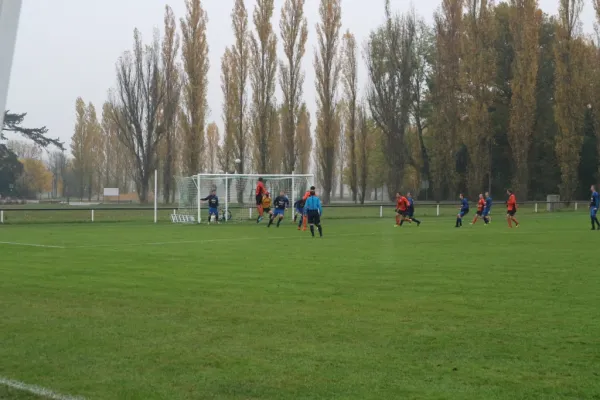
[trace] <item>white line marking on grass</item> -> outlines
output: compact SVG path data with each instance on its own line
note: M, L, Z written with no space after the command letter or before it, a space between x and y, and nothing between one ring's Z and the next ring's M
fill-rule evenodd
M50 245L37 244L29 243L11 242L7 242L1 241L0 244L18 246L32 247L49 248L66 249L66 246Z
M54 400L86 400L82 397L77 397L66 395L59 394L51 390L35 385L26 384L26 383L6 378L0 376L0 384L17 390L30 393L39 396Z
M127 247L150 246L157 246L175 244L200 244L220 242L247 241L260 240L264 240L266 237L257 237L224 238L214 239L208 239L188 241L186 240L178 241L158 242L142 243L120 244L93 245L83 246L74 246L68 248L76 248L80 249L91 248L118 248ZM362 236L372 236L379 233L352 233L350 234L325 235L325 238L329 238ZM309 236L297 237L299 236L281 236L277 237L268 237L269 240L284 240L291 239L296 240L300 239L305 240L309 238Z

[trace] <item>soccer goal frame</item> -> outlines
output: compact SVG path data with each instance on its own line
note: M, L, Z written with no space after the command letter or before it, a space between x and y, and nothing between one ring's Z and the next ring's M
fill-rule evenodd
M255 174L203 173L186 177L176 177L178 198L178 213L183 215L192 216L196 223L203 223L203 213L207 208L202 204L201 199L207 197L211 190L216 190L220 200L219 219L223 222L237 222L252 219L256 207L254 192L258 179L263 178L265 185L274 199L282 189L290 200L291 217L293 221L293 204L310 186L314 185L314 174ZM179 218L172 218L172 222L177 222Z

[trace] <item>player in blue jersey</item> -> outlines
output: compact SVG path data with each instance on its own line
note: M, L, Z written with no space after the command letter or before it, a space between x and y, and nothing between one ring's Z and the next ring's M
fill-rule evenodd
M275 219L277 219L277 227L279 227L281 222L283 219L285 214L285 210L289 207L289 200L284 191L281 191L279 195L275 199L273 203L275 209L272 211L268 225L269 228Z
M210 195L200 200L209 202L208 203L209 211L209 216L208 223L210 224L212 215L213 216L215 216L215 223L219 223L218 209L219 205L219 199L217 195L216 194L216 190L213 189L210 194Z
M322 228L320 219L322 214L322 207L320 199L316 195L315 191L311 190L309 193L309 197L306 199L305 204L304 212L307 217L308 223L310 226L310 230L313 237L315 236L314 230L314 226L316 225L321 238L323 235Z
M414 218L414 214L415 210L414 205L414 200L410 191L407 195L407 199L409 204L407 212L407 215L409 219L409 222L415 222L419 227L421 223L418 219Z
M490 223L491 221L491 217L492 199L488 191L485 194L485 207L483 211L483 218L486 225Z
M590 210L590 217L592 225L592 230L596 230L596 225L598 226L598 230L600 230L600 222L598 221L597 214L598 209L600 205L600 198L598 193L596 190L594 185L592 185L591 187L592 197L591 195Z
M467 198L461 193L460 196L461 202L461 206L458 214L457 215L456 225L455 227L457 228L462 227L462 220L464 216L468 214L469 210L469 203Z
M300 217L298 223L298 230L301 230L303 221L304 207L305 201L301 198L294 203L295 213L294 217L294 221L295 223L299 216Z

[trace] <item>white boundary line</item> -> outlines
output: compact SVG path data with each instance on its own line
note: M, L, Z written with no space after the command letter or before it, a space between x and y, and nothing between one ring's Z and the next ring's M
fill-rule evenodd
M140 243L122 244L91 245L83 246L73 246L67 248L75 249L98 248L118 248L127 247L150 246L156 246L174 244L199 244L221 242L248 241L259 240L264 240L266 237L241 237L239 238L229 238L209 239L189 241L187 240L176 241ZM379 233L354 233L352 234L342 234L326 236L324 238L333 237L331 238L342 237L374 236ZM269 240L284 240L291 239L298 240L299 236L280 236L278 237L268 237ZM301 240L308 240L309 236L300 237Z
M55 392L49 389L44 388L39 386L27 384L26 383L10 379L0 376L0 384L17 390L30 393L39 396L54 400L86 400L82 397L76 397L68 395L63 395Z
M2 241L1 240L0 245L8 245L19 246L32 247L49 248L66 249L66 247L64 246L52 245L34 244L30 243L10 242L6 242Z

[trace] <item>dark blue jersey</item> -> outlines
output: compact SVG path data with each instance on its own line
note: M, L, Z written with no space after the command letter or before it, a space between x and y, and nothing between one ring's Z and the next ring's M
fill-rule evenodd
M285 210L288 206L289 208L289 199L286 197L288 196L277 196L274 201L274 205L276 209L283 210Z
M599 208L600 204L600 198L598 192L594 191L592 194L590 205L590 207L597 208Z
M210 208L218 208L219 204L219 200L218 196L214 195L210 195L205 198L201 199L203 201L208 201L208 204Z
M487 204L485 206L488 211L491 210L492 206L492 200L491 195L489 198L488 196L485 203Z
M414 210L414 199L411 197L408 198L409 205L408 207L410 211Z
M467 198L463 198L461 202L461 210L464 211L468 211L469 209L469 203Z
M294 204L294 208L298 210L302 210L304 207L305 202L301 199L298 199Z

